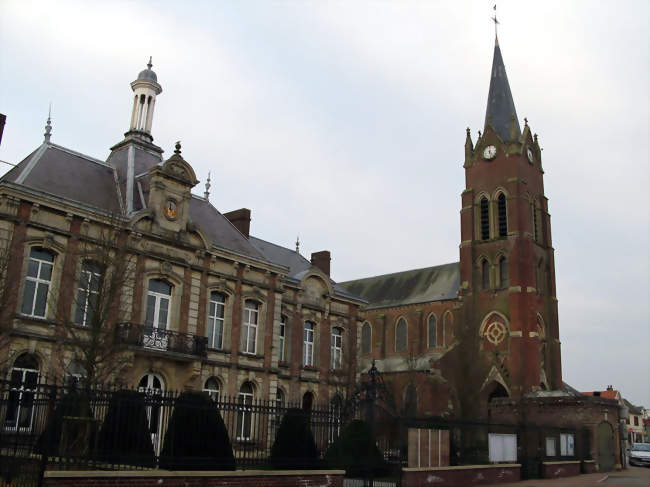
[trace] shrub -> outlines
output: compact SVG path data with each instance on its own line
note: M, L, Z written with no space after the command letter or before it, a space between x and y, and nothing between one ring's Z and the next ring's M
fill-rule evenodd
M147 466L155 465L155 457L144 398L144 393L126 390L121 390L113 393L104 422L99 434L97 449L97 458L101 460L119 464L131 464Z
M328 449L325 456L325 462L330 468L345 469L348 476L364 476L373 471L375 476L381 476L387 473L388 467L380 451L377 447L370 429L364 421L354 420L344 429L338 439Z
M300 409L289 409L283 418L277 433L275 441L272 447L270 461L274 468L283 469L298 469L315 467L318 463L318 453L310 425L308 413Z
M172 470L234 470L236 465L227 429L215 404L207 394L199 392L184 392L177 398L174 409L166 434L160 459L160 467Z

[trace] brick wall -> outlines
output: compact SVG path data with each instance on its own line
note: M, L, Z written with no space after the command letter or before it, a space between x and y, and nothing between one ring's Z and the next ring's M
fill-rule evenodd
M515 482L521 480L521 464L502 464L500 465L482 465L428 468L404 468L402 476L402 487L418 487L424 485L432 485L448 487L464 487L472 485L501 484L509 482Z

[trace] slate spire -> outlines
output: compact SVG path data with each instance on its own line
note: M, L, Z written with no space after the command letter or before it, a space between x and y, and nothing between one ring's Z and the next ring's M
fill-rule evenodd
M491 76L485 121L485 130L490 123L504 141L512 140L511 133L511 121L514 116L514 134L517 139L521 134L520 127L503 60L499 46L498 39L495 34L495 43Z

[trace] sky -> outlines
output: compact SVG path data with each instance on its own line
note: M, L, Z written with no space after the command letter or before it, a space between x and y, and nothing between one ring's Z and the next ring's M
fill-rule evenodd
M169 157L177 140L201 182L193 191L202 195L208 172L212 175L210 200L222 213L244 207L252 209L251 235L291 248L299 235L301 254L331 250L333 279L341 281L458 261L465 130L471 127L473 140L483 128L494 42L493 1L208 1L182 2L0 0L0 111L8 116L0 149L0 160L17 164L42 142L48 107L52 103L53 142L103 160L128 129L132 98L130 83L151 57L163 91L157 98L152 135ZM546 194L551 215L564 380L581 391L600 390L611 384L632 402L650 407L649 158L649 3L645 1L517 1L498 1L499 40L520 123L526 116L542 147ZM0 174L11 168L0 162Z

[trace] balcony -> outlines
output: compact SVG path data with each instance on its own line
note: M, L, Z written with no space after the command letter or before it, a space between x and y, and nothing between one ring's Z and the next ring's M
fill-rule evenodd
M207 350L207 337L150 327L139 324L131 323L120 323L118 326L118 338L122 343L150 350L168 352L173 352L200 357L205 357Z

